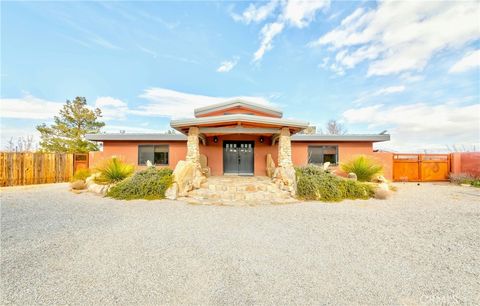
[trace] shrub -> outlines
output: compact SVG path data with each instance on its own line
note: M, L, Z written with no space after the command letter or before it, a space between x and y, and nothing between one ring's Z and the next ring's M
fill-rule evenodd
M322 167L313 164L309 164L307 165L302 167L296 168L296 172L297 176L302 175L321 175L325 172Z
M163 199L165 196L165 191L173 184L173 179L172 170L165 168L161 169L157 169L154 167L150 167L147 169L136 173L132 176L112 187L107 194L107 196L118 199L123 199L127 200L136 199Z
M82 190L86 188L86 185L84 180L77 180L70 183L70 187L74 190Z
M382 172L383 167L367 156L362 155L348 162L341 165L342 170L347 173L351 173L351 172L356 174L359 181L371 181L374 176Z
M475 187L480 187L480 178L477 177L473 175L466 173L462 173L456 174L450 173L449 178L450 178L450 182L457 184L468 184Z
M369 184L359 182L351 180L344 179L323 171L317 171L308 166L306 167L298 168L296 169L297 177L297 194L299 198L307 200L318 200L332 202L340 201L344 199L367 199L374 195L373 187Z
M97 169L99 176L95 178L95 182L102 184L110 184L119 182L130 176L134 172L134 168L131 164L127 164L115 157L113 157L104 161Z
M80 180L85 181L91 174L91 173L90 169L86 168L82 168L84 169L78 169L75 173L72 179L72 183L73 182Z

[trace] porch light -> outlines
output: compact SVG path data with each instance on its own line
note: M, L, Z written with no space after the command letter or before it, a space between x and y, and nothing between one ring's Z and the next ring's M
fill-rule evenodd
M214 143L218 143L218 138L219 137L215 136L213 138Z
M264 142L264 138L262 135L259 139L259 142L262 143Z

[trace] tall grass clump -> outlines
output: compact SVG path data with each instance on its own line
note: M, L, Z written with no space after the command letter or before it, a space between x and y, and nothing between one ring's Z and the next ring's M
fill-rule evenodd
M372 159L364 155L360 155L354 159L342 164L341 163L341 168L344 172L349 173L355 173L359 181L368 182L372 180L374 176L382 173L383 167L377 163Z
M108 191L107 196L117 199L131 200L134 199L145 199L149 200L158 199L163 199L165 196L165 191L173 184L173 179L172 170L167 168L157 169L154 167L150 167L147 169L136 173L132 176L117 184Z
M116 157L113 157L104 161L103 161L101 165L96 168L99 174L95 179L96 182L102 184L111 184L119 182L130 176L134 171L134 166L126 163L122 161Z
M90 169L86 168L81 168L83 169L78 169L73 176L71 181L73 182L78 181L85 181L91 174L91 173Z

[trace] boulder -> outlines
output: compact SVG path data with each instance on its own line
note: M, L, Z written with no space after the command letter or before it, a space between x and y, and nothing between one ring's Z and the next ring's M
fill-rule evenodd
M323 170L326 172L328 172L328 169L331 163L329 162L325 162L323 165Z
M347 178L355 181L357 180L357 175L355 173L351 172L349 174L348 172Z
M202 169L207 167L208 165L208 161L206 155L202 154L201 155L200 153L199 158L200 165Z
M175 181L166 191L165 194L165 198L172 200L176 200L178 195L178 185Z
M201 172L201 170L197 168L198 165L190 161L186 161L181 160L177 164L173 173L174 178L174 182L176 182L178 186L178 196L184 196L191 190L196 186L195 188L200 188L201 184L205 182L206 179Z
M87 187L86 183L82 180L77 180L70 183L70 186L72 190L82 190L87 188Z
M273 177L275 170L275 162L274 162L272 157L271 154L267 154L266 157L266 168L267 176L271 178Z
M289 191L292 196L296 195L295 194L296 188L296 176L295 169L292 167L277 167L275 170L273 177L274 182L281 186L282 191L283 190ZM281 184L278 183L280 182Z
M375 180L376 182L381 183L386 183L388 182L384 176L380 175L376 177Z

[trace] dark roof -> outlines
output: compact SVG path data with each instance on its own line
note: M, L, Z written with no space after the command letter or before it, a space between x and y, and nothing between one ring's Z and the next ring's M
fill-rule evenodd
M103 141L107 140L114 141L186 141L187 137L182 134L145 133L105 133L103 134L87 134L86 139L94 141ZM390 134L357 134L335 135L309 134L294 134L291 139L293 141L302 142L324 142L328 141L343 142L381 142L390 140Z
M370 142L368 141L377 142L386 141L390 140L390 134L356 134L334 135L312 134L297 134L292 136L292 141L303 141L307 142L322 141L337 141L341 142L348 141L359 142L363 141Z
M101 134L87 134L86 139L94 141L102 141L106 140L119 141L131 141L135 140L146 141L186 141L187 137L182 134L175 134L153 133L103 133Z

